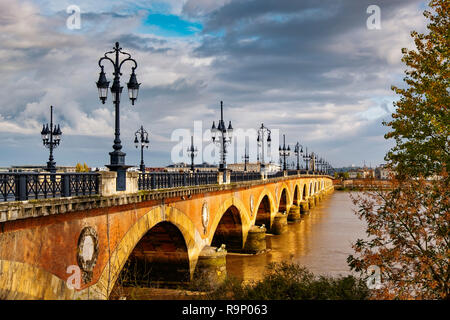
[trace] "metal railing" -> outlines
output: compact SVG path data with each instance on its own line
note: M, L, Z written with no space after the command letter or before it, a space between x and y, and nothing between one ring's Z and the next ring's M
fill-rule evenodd
M32 199L41 199L98 194L99 180L99 173L45 173L29 172L27 173L0 173L0 201L22 201Z
M204 185L217 184L218 182L217 172L197 172L193 173L183 172L151 172L149 173L139 173L138 184L139 190L150 190L168 188L184 187L189 186Z
M268 172L267 174L267 178L271 178L282 177L284 176L284 172L282 171L278 171L276 172Z
M262 178L262 176L260 172L250 172L236 171L230 173L230 181L231 183L236 182L248 181L257 180L261 180Z
M288 176L295 175L297 175L299 171L295 170L288 170L287 173Z

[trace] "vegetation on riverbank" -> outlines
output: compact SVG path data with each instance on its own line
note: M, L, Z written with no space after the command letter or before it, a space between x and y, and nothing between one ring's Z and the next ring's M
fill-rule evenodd
M222 284L214 288L206 294L196 298L205 299L220 300L225 299L248 300L361 300L368 299L370 292L364 281L353 276L341 276L337 277L321 276L317 276L304 267L294 263L284 262L279 263L272 263L267 266L263 280L245 283L233 278L229 278ZM207 284L202 283L204 289Z
M187 286L181 286L176 289L165 289L150 283L146 286L135 284L130 287L120 287L116 289L111 299L119 299L123 297L130 300L139 299L166 299L189 300L199 299L216 300L364 300L370 298L370 291L367 287L365 281L350 275L336 277L315 275L306 268L298 264L286 262L271 263L266 267L266 271L262 280L245 283L233 277L228 277L223 284L212 283L206 279L196 279Z

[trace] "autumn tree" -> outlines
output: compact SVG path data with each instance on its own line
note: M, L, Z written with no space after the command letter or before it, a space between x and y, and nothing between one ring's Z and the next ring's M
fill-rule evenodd
M349 266L353 269L365 273L368 267L372 265L378 266L381 271L381 288L372 291L373 298L390 299L450 299L449 282L450 214L449 205L450 193L448 172L449 168L449 135L450 121L448 108L449 104L449 46L450 36L449 1L433 0L429 2L430 10L423 14L429 19L428 34L412 33L417 50L402 50L403 56L402 60L407 66L405 81L405 88L393 87L394 91L401 96L395 104L396 109L390 122L383 122L392 129L384 138L394 139L396 143L386 156L387 163L395 172L392 182L392 189L388 191L378 190L354 196L353 200L357 207L356 214L367 223L366 239L359 239L353 246L355 254L348 257Z
M83 170L83 166L79 163L77 163L76 166L75 171L78 172L82 172Z
M449 146L450 116L449 79L450 75L449 62L449 51L450 31L449 12L450 2L442 0L432 0L429 4L432 10L423 12L430 21L428 27L429 33L425 35L415 31L411 33L417 50L402 49L403 55L402 61L408 66L404 80L406 84L405 89L395 86L391 87L401 98L395 103L396 111L392 116L392 120L383 124L393 129L384 136L388 139L395 139L396 144L394 148L388 152L386 159L398 174L415 176L419 175L430 176L440 173L444 167L449 173Z
M90 169L85 162L83 165L81 163L77 163L76 166L76 172L89 172L90 170Z

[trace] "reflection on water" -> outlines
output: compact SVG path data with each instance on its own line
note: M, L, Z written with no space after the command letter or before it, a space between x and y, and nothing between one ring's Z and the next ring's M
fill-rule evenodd
M332 195L326 197L299 222L289 224L287 233L278 236L272 235L267 236L267 248L271 249L268 253L259 255L227 254L227 274L246 281L261 279L268 263L273 262L289 261L303 265L316 274L320 274L336 276L340 274L351 274L346 261L348 255L353 253L351 245L356 239L365 237L365 227L364 222L360 221L353 212L354 205L352 203L348 192L335 191Z

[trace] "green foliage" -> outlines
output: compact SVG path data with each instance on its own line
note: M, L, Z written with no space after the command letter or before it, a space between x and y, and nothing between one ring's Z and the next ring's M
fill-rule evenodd
M422 175L426 177L441 173L443 169L450 171L449 162L450 152L449 148L450 116L449 108L450 102L449 89L450 69L449 64L450 48L450 39L449 35L450 25L450 5L448 0L431 0L429 5L434 13L425 10L424 14L430 21L428 26L429 33L425 35L414 31L411 35L415 41L416 50L402 49L403 56L402 60L408 67L404 81L407 87L401 88L393 85L392 90L400 96L399 100L395 102L396 110L390 122L382 122L393 129L384 138L395 140L396 144L388 153L385 158L397 173L399 178L408 177L414 177Z
M249 284L243 284L239 281L235 279L227 279L224 284L211 293L206 296L207 299L227 299L250 300L357 300L368 299L369 295L369 291L366 286L365 282L352 276L341 276L336 278L323 276L316 276L304 267L291 263L283 262L269 264L264 278L260 281Z

